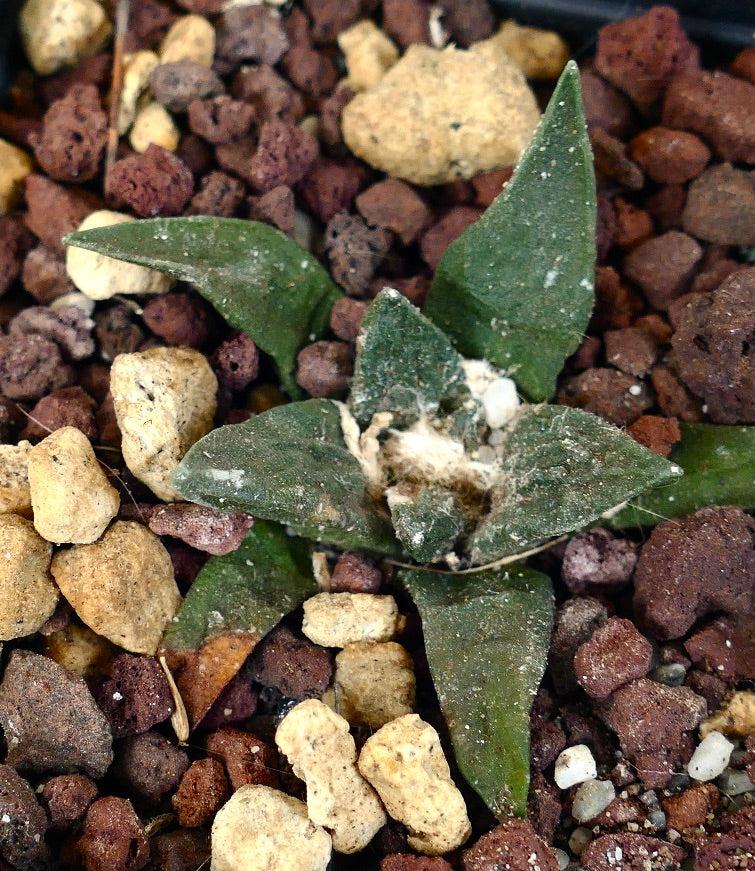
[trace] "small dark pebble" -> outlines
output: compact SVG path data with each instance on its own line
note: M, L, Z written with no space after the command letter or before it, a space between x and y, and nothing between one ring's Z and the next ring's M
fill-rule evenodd
M78 846L86 871L138 871L148 863L150 855L149 841L143 825L137 816L130 802L126 799L113 796L109 796L97 800L89 808L84 825L83 834L79 841Z
M150 72L149 79L150 90L157 101L173 114L186 111L193 100L202 100L220 95L224 92L223 83L214 71L200 64L187 60L183 61L159 64Z
M332 675L332 658L329 651L312 643L306 639L298 638L286 627L280 626L272 630L257 646L252 654L250 676L256 681L264 686L276 687L285 697L300 700L310 698L319 698L326 690Z
M330 581L330 592L339 592L366 593L375 594L379 592L382 584L382 574L378 566L364 554L353 552L345 552L339 556L332 573Z
M370 226L360 217L343 212L336 215L328 222L324 236L324 247L327 254L331 275L349 294L356 296L365 296L370 281L391 247L392 234L383 228Z
M230 514L212 508L191 503L177 503L166 505L160 505L150 514L149 528L158 535L168 535L182 540L196 549L218 556L226 554L238 549L254 521L250 515L239 513Z
M97 798L98 790L96 783L90 778L82 774L65 774L52 777L44 783L40 793L40 800L48 815L51 829L60 830L66 830L83 817L91 803Z
M170 345L182 345L194 348L199 348L206 344L210 336L215 315L202 298L195 294L184 292L170 292L152 298L145 303L142 314L143 321L150 330Z
M45 840L48 821L45 812L39 804L30 785L10 765L0 764L0 816L3 820L0 824L0 857L8 861L12 867L21 871L34 871L47 866L50 856Z
M174 216L179 215L193 193L194 182L192 172L179 157L161 146L151 143L143 154L130 155L116 162L111 169L108 178L109 193L115 203L126 205L141 217Z
M186 752L170 743L163 735L153 731L124 738L116 744L114 761L110 771L127 794L136 800L154 806L158 805L165 797L177 790L181 779L190 765Z
M75 381L75 375L71 367L63 363L57 344L36 334L11 336L0 336L0 391L7 399L35 401L44 395L56 389L70 385Z
M319 341L305 347L297 356L297 369L296 378L297 384L308 392L312 397L319 398L340 397L346 392L353 369L352 350L348 343L333 341Z
M235 216L244 199L245 187L241 181L221 171L213 170L201 179L200 186L184 211L184 215L206 215L220 217L231 217Z
M179 825L189 828L203 826L212 822L216 813L225 802L228 796L228 784L223 764L210 756L193 762L183 776L178 789L172 800L173 806L177 813Z
M75 385L57 390L40 399L32 409L20 436L36 444L52 432L63 427L72 426L80 430L91 442L97 438L97 428L95 418L96 401L79 386Z

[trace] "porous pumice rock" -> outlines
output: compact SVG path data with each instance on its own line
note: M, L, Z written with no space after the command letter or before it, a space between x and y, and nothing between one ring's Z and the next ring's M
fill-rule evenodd
M31 449L28 461L28 474L35 528L42 537L54 543L88 544L97 540L118 511L120 500L117 490L110 485L87 437L77 427L67 426L54 431Z
M516 164L539 119L537 104L522 72L494 40L486 40L463 50L451 46L441 51L424 45L412 45L398 62L371 88L355 96L345 107L342 114L342 130L345 142L354 153L372 166L398 178L420 185L440 184L470 177L496 167Z
M304 613L302 631L311 641L322 646L342 648L355 641L389 641L394 637L403 622L394 597L386 595L344 592L340 593L320 593L306 600L303 605Z
M0 138L0 216L4 216L13 210L18 204L21 198L23 187L23 180L32 173L34 164L30 156L26 152Z
M390 816L405 825L409 831L407 842L411 848L429 855L440 855L456 848L465 842L472 831L463 797L451 779L449 767L442 750L438 732L416 714L408 714L385 725L370 737L363 747L358 760L358 768L379 794Z
M390 38L369 19L363 19L339 34L337 39L339 47L344 54L348 75L348 85L355 92L366 90L378 83L388 69L395 64L399 56L398 48Z
M160 61L156 53L148 50L140 50L127 55L124 60L123 82L119 101L118 116L118 129L119 135L125 134L131 126L136 115L138 100L149 85L149 76L153 69L159 65Z
M117 260L95 252L76 247L69 246L66 253L66 270L70 278L79 290L92 300L107 300L116 294L127 295L160 294L167 291L173 283L169 276L150 268ZM82 231L126 223L137 220L131 216L118 212L107 210L98 210L88 215L77 227L77 231Z
M514 20L508 20L503 22L496 33L492 38L521 70L527 78L551 81L555 81L561 74L570 56L569 47L560 35L552 31L517 24Z
M190 14L178 18L171 26L162 40L158 52L161 64L191 61L208 68L212 66L215 53L216 37L214 28L208 20L200 15Z
M171 476L177 465L192 445L212 429L216 405L217 379L204 355L192 349L183 347L159 347L140 352L118 355L113 362L110 378L110 386L117 423L122 434L122 453L128 469L160 498L166 501L177 501L182 498L172 483Z
M129 652L153 655L156 650L165 629L177 612L181 599L175 580L170 556L156 535L139 523L127 521L115 521L94 544L78 545L57 553L52 562L51 571L61 591L83 622L96 632Z
M37 533L30 521L13 514L0 515L0 612L0 640L7 641L28 635L38 630L53 613L59 598L59 591L51 579L49 570L52 553L52 546Z
M141 108L136 114L129 137L129 142L137 153L144 153L152 143L172 152L175 151L180 141L180 133L169 112L159 103L159 102L152 101Z
M375 731L398 717L414 712L416 682L411 658L403 646L395 642L377 642L359 641L348 645L337 655L333 686L322 698L352 725L363 725Z
M104 7L95 0L27 0L19 14L19 26L22 40L27 57L34 70L40 75L49 75L66 66L74 65L84 58L96 53L104 45L112 30L108 15Z
M350 854L364 849L387 820L381 802L374 790L361 775L356 765L357 754L354 740L350 734L348 722L316 698L299 703L282 720L275 734L276 744L292 765L295 775L305 781L307 788L307 809L310 820L330 831L334 851Z
M241 786L215 816L211 835L212 851L210 871L326 871L332 852L331 839L327 832L308 818L306 803L267 786L256 784Z
M28 459L32 444L26 440L22 440L16 445L0 444L0 514L12 513L25 514L31 510L31 498L28 479Z

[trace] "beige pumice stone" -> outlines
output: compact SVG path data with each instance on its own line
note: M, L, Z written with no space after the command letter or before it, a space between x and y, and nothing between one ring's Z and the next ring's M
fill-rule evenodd
M83 622L97 633L130 652L151 655L155 654L165 629L177 612L181 599L175 580L170 556L156 535L139 523L127 521L115 521L96 543L76 546L56 553L50 569L61 591Z
M0 216L4 216L16 208L22 198L23 181L33 170L34 165L30 156L21 149L4 140L0 139Z
M560 75L569 59L570 53L568 45L556 32L528 26L521 26L513 20L508 20L502 23L492 40L498 43L521 70L527 78L549 81L555 81Z
M389 641L395 636L402 621L395 599L391 596L362 593L318 593L303 603L304 614L302 631L314 643L327 647L342 647L357 641Z
M185 61L192 61L206 67L212 67L215 51L215 30L210 22L200 15L190 14L178 18L171 26L161 42L158 52L161 64Z
M210 871L326 871L331 857L331 839L327 832L308 818L306 805L299 800L267 786L255 784L240 787L216 815L212 826Z
M377 84L388 69L396 63L400 53L392 40L369 19L363 19L340 33L337 38L339 47L344 54L348 75L348 84L356 92L363 91Z
M7 641L29 635L37 631L53 613L59 598L59 590L52 581L49 573L52 546L37 533L30 521L13 514L0 515L0 640Z
M118 117L118 130L120 135L125 134L133 124L137 109L137 103L142 94L147 90L150 72L160 63L157 53L147 50L140 50L126 56L124 64L123 81L119 102Z
M355 762L357 757L355 743L349 731L349 723L319 700L309 699L295 706L282 720L275 734L276 744L292 765L295 775L305 781L307 788L307 806L309 819L330 831L334 850L349 854L364 849L387 820L384 810L376 793L360 774Z
M155 144L172 152L177 149L180 139L180 133L170 114L160 103L153 101L148 103L137 111L129 137L130 145L139 153L145 152L150 144Z
M358 759L359 770L377 791L391 817L404 824L409 831L408 844L416 851L431 855L440 855L458 847L466 841L472 831L463 797L451 779L449 767L442 750L438 734L434 728L415 714L407 714L385 725L367 740Z
M19 27L27 58L38 75L48 75L56 72L66 66L71 66L102 49L112 30L105 8L94 0L27 0L19 14Z
M0 444L0 514L14 513L23 515L30 514L31 508L31 497L28 479L28 465L29 453L32 447L30 442L23 440L16 445Z
M95 679L104 675L110 662L121 651L105 638L92 631L88 626L72 620L64 627L44 637L42 642L44 655L53 660L70 672L86 680Z
M538 104L521 71L501 48L490 39L464 50L451 47L440 50L422 45L412 45L398 62L389 69L376 85L354 97L345 107L342 114L342 130L345 142L354 153L372 166L398 178L420 185L434 185L468 178L496 167L516 164L539 120Z
M183 347L158 347L142 352L117 355L111 369L110 386L117 422L122 434L122 453L128 468L160 498L166 501L176 501L182 498L171 482L173 471L191 446L212 429L216 405L217 379L205 357L197 351Z
M110 484L96 457L88 438L77 428L69 426L56 430L31 449L28 462L28 474L35 528L42 537L54 543L88 544L98 539L118 511L120 504L119 494Z
M117 260L95 252L72 246L68 246L66 254L66 271L77 288L89 298L95 300L109 299L116 294L129 295L158 294L166 292L173 283L170 276L150 268ZM137 219L125 214L108 210L98 210L87 216L76 229L81 231L131 222Z

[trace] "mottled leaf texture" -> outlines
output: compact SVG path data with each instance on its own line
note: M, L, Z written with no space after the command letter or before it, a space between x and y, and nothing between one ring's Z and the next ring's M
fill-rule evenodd
M266 224L236 219L199 216L195 217L142 220L70 234L64 242L123 260L154 268L191 283L218 311L233 326L249 335L260 348L274 359L286 390L295 398L303 395L294 378L297 352L306 344L320 337L327 329L332 305L342 294L319 263L286 235Z
M644 447L598 416L570 407L542 405L525 407L505 443L501 475L491 491L491 509L471 538L471 556L474 563L483 564L595 521L605 512L650 488L677 479L681 472L679 467Z
M460 771L496 816L525 815L529 778L529 719L531 704L545 669L554 605L549 577L519 565L460 576L414 571L400 573L399 579L416 604L422 621L427 659Z
M593 303L596 199L591 154L582 106L579 71L572 61L564 71L546 111L510 182L481 218L449 246L438 267L423 312L452 339L460 352L469 358L486 358L509 372L523 394L531 401L544 401L554 395L556 380L566 358L577 349L589 319Z
M464 527L464 516L455 494L449 489L439 486L422 487L411 499L389 499L391 515L396 534L406 549L417 562L424 564L436 561L453 549L454 544Z
M341 414L347 413L345 407L331 400L313 399L273 408L241 424L218 428L193 445L174 473L174 484L185 499L229 511L240 511L289 525L300 535L344 548L396 553L399 548L388 518L377 510L367 491L367 483L359 462L345 445Z
M456 405L467 392L460 355L454 350L448 337L422 315L417 308L393 289L386 288L380 292L367 310L361 326L362 335L356 359L354 376L351 387L351 403L354 416L362 426L366 426L375 412L391 412L394 416L393 425L408 426L424 415L434 415L442 405Z
M630 505L605 523L612 528L653 525L665 519L680 517L710 505L737 505L746 510L755 509L755 427L718 425L703 423L681 424L682 439L673 448L668 459L684 470L684 477L632 500Z

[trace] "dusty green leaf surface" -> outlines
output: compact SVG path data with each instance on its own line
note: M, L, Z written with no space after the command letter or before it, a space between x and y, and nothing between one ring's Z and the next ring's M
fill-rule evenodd
M525 567L513 566L460 577L419 571L400 572L399 579L416 604L422 620L426 651L434 685L449 729L459 770L499 818L509 814L525 815L529 776L529 716L532 702L545 668L554 608L549 577Z
M362 335L355 363L355 370L351 388L351 402L354 415L362 426L367 425L375 412L392 412L395 425L409 426L423 415L434 415L442 405L455 406L467 392L460 355L454 350L448 337L422 315L419 310L395 290L383 289L368 309L361 326Z
M237 219L199 216L195 217L143 220L71 234L64 241L105 255L154 268L191 283L218 311L230 325L248 334L261 349L273 358L278 367L284 387L295 399L303 395L294 378L297 352L305 345L320 337L327 330L332 304L343 295L318 261L284 234L269 225Z
M669 460L684 469L683 477L633 499L629 506L607 521L606 525L618 529L634 526L653 525L662 520L686 515L708 505L735 505L747 510L755 509L755 427L718 425L703 423L681 424L682 440L673 447Z
M452 549L464 526L464 517L455 494L448 489L438 486L429 486L421 489L412 500L389 502L393 524L398 537L406 549L416 561L423 564L436 561Z
M303 540L289 536L280 525L257 520L239 549L227 555L210 558L198 575L185 599L175 622L171 624L163 640L163 646L169 650L197 650L208 637L225 633L246 632L260 639L285 616L318 591L312 572L308 545Z
M554 394L557 377L566 358L576 350L587 325L593 304L596 199L591 153L585 124L577 66L572 62L567 65L545 113L512 179L484 215L449 246L438 267L423 312L452 339L459 351L469 358L486 358L509 373L525 396L532 401L545 401Z
M505 444L502 472L491 493L491 509L471 539L471 557L474 564L483 564L508 553L513 553L596 520L605 512L649 488L679 478L680 471L677 466L644 447L598 416L570 407L542 405L524 408Z
M396 553L399 549L388 518L377 511L366 489L367 483L359 462L347 449L342 428L342 405L330 400L315 399L276 407L242 424L218 428L193 445L174 473L174 484L185 499L229 511L241 511L289 525L300 535L344 548Z

